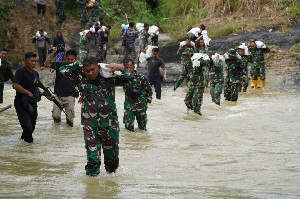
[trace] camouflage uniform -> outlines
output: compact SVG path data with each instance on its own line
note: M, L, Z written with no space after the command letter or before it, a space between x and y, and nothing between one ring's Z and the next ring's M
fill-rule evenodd
M124 53L124 57L123 61L130 58L130 59L135 60L136 60L136 56L135 41L138 37L138 32L132 29L128 29L123 33L123 37L125 46Z
M187 107L187 108L192 110L196 113L200 115L201 115L201 106L203 101L204 83L204 75L203 73L205 68L208 62L201 59L200 60L200 66L194 66L192 70L190 75L191 77L191 85L187 94L186 95L185 100L184 100ZM187 72L183 71L180 76L180 77L175 86L175 88L177 88L182 84L183 80L187 77Z
M99 170L101 162L101 144L103 149L105 168L107 172L115 172L119 165L119 126L116 106L115 101L115 86L125 81L130 81L135 82L135 78L129 71L125 71L122 76L114 78L104 78L100 76L95 80L90 80L86 78L81 74L78 62L73 65L64 66L59 69L62 74L77 85L79 88L82 96L81 117L81 123L83 126L83 130L88 163L85 167L87 175L93 176L99 174Z
M89 7L90 13L89 21L89 25L90 27L97 22L98 18L99 20L100 13L103 13L108 14L98 5L100 4L96 1L95 0L93 7Z
M242 66L244 73L243 79L242 79L245 84L243 87L245 92L246 92L245 90L247 89L249 80L248 73L248 62L252 63L253 61L253 57L251 56L244 55L243 57L242 55L241 63L242 61Z
M145 50L145 49L148 45L148 40L150 35L144 28L140 33L140 48L141 52Z
M141 92L141 93L138 98L139 99L132 99L128 94L128 90L129 86L131 86L129 83L125 84L123 88L125 93L124 111L123 124L124 122L126 130L134 131L134 124L135 116L137 121L139 129L146 130L147 117L147 113L146 113L148 106L147 108L147 103L151 103L152 97L152 89L146 77L140 74L136 73L134 74L136 81L137 87Z
M212 101L218 105L220 105L220 101L222 92L224 79L223 74L223 65L221 60L215 60L217 61L213 61L209 64L209 68L210 86L210 94L212 98Z
M150 39L150 45L155 46L159 47L158 46L158 41L159 35L158 34L154 34L153 37L151 34Z
M100 61L100 62L105 63L106 61L106 57L107 51L109 48L110 47L108 43L108 37L110 36L110 32L102 31L98 33L95 41L95 45L96 47L97 53L96 57L101 60Z
M56 13L59 17L58 23L61 23L67 19L67 14L66 16L65 8L64 8L66 0L57 0L55 1L56 9Z
M187 59L186 55L193 55L194 53L194 48L192 46L188 46L184 45L181 49L179 48L177 52L178 55L181 55L181 62L183 69L182 67L182 72L186 73L186 84L189 88L190 77L190 73L193 67L191 61Z
M204 73L204 83L205 87L209 88L208 87L209 79L209 66L208 64L205 68ZM197 49L199 53L201 53L209 55L209 47L200 47L200 45Z
M224 90L224 94L225 100L231 101L235 101L235 103L238 99L238 93L240 89L241 83L241 81L244 75L244 70L243 70L241 61L239 60L235 57L234 59L226 59L227 71L227 76L225 81ZM236 55L236 51L233 49L231 49L230 51L230 55L231 53L234 57Z
M80 16L81 25L84 26L85 26L85 25L88 21L87 5L87 2L88 4L89 0L77 0L78 7ZM86 27L82 27L80 28L84 28Z
M249 50L251 53L253 57L253 61L250 73L251 76L253 76L253 80L257 80L259 76L262 79L260 80L265 80L265 68L264 53L266 53L270 52L270 50L267 46L266 48L256 48L255 50L251 48L249 48Z
M87 38L87 35L82 35L80 38L80 44L79 48L80 62L82 63L84 59L88 57L89 53L89 49L88 45L90 41L90 40L91 39Z

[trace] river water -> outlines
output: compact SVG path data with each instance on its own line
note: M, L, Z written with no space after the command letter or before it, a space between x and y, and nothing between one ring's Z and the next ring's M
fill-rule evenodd
M202 117L191 113L187 114L184 99L186 88L180 88L174 93L171 87L165 87L163 92L161 101L156 100L149 106L148 117L148 132L138 131L134 133L126 131L122 122L124 93L121 88L117 88L116 99L121 130L120 135L120 166L115 174L107 174L102 164L100 176L94 177L86 177L84 169L86 158L82 129L80 125L80 106L76 104L75 128L67 127L65 120L59 125L53 123L51 115L52 103L43 98L39 105L39 114L33 144L27 144L20 140L21 131L14 108L8 110L0 114L0 198L62 198L244 198L300 198L300 95L299 91L251 91L241 94L237 104L225 102L223 96L220 107L212 104L208 93L204 93L204 103L202 107ZM11 86L6 84L4 94L6 104L12 103L15 93Z

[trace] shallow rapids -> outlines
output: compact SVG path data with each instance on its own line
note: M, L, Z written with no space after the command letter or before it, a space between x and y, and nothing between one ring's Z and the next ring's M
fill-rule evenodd
M120 166L115 174L106 174L102 163L100 176L94 177L86 177L84 167L86 163L86 157L82 129L80 125L80 105L76 104L75 128L67 127L64 116L60 125L54 124L51 117L52 103L44 98L38 105L38 117L36 129L33 135L34 143L28 144L20 140L21 130L14 107L0 114L0 198L62 198L241 198L300 198L300 93L289 91L264 91L241 93L237 104L224 102L223 95L220 107L212 103L208 91L204 95L204 103L202 107L202 117L187 111L183 101L187 88L179 88L175 93L170 86L163 89L161 102L154 99L148 110L148 131L144 132L136 129L136 133L127 132L122 121L124 94L121 88L117 88L116 99L121 130L120 135ZM5 85L4 98L4 105L13 104L15 92L10 85Z

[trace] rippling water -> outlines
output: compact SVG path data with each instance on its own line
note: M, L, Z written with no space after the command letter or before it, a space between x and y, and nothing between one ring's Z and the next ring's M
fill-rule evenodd
M275 91L255 92L251 91L241 94L237 104L226 103L222 97L221 107L212 104L208 93L204 93L204 103L202 107L202 117L191 113L186 114L186 108L183 100L187 89L181 88L174 92L169 88L164 88L161 101L156 100L150 105L148 113L148 132L138 131L134 133L126 131L122 122L124 93L119 87L116 94L116 99L121 130L120 135L120 166L115 174L107 174L101 164L101 174L94 178L86 177L84 169L86 158L82 129L80 125L80 106L76 104L75 128L68 128L64 119L60 126L53 123L51 115L52 103L43 98L39 105L39 114L36 129L34 133L34 144L28 144L20 141L21 131L14 108L8 110L0 114L0 197L7 198L73 198L229 198L300 198L300 102L300 92ZM6 104L13 101L15 93L7 84L4 94Z

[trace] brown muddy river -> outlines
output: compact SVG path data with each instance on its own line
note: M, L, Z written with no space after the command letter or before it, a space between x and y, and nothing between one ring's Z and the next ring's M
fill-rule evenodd
M171 87L165 87L162 94L162 101L154 100L148 110L148 132L138 131L133 133L126 131L122 122L124 94L121 88L117 88L116 97L121 130L120 135L120 166L115 174L107 174L102 164L100 176L94 177L86 177L84 167L86 163L86 158L82 128L80 124L80 105L76 104L75 128L67 127L64 117L61 125L54 124L51 117L52 103L43 98L39 104L37 125L34 134L34 144L27 144L20 140L21 131L14 108L0 113L0 198L244 198L300 198L300 91L275 91L255 92L251 91L241 94L237 104L225 103L222 95L221 107L211 104L211 99L208 93L204 93L204 103L202 107L202 118L192 113L187 114L184 102L186 88L180 88L174 93ZM15 92L10 85L5 85L4 98L5 105L13 102Z

